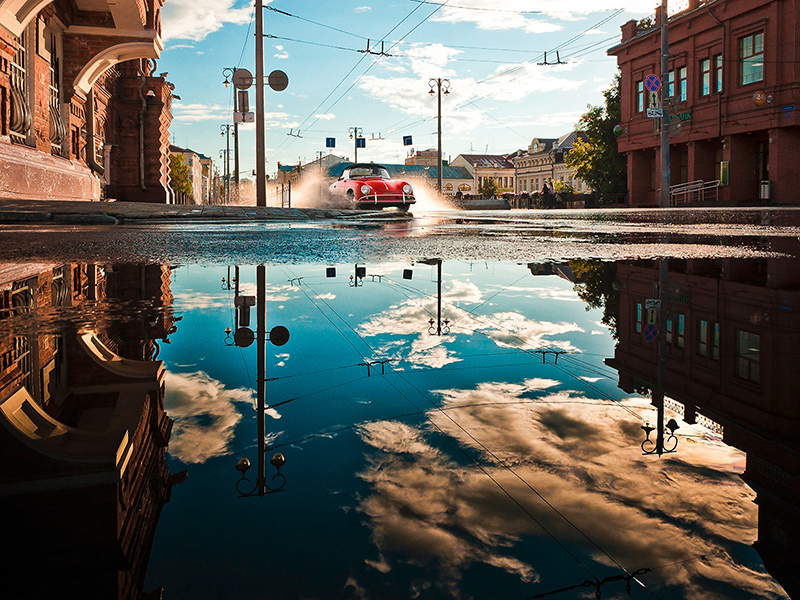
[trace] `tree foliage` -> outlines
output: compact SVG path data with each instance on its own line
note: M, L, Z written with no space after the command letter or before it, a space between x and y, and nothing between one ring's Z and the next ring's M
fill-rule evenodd
M586 310L602 308L603 312L602 323L610 328L613 339L618 339L617 322L619 311L619 295L618 286L615 286L616 270L616 264L612 262L604 262L597 260L590 260L577 259L568 262L574 274L581 282L573 286L580 299L587 303Z
M185 194L191 197L193 194L192 184L189 175L189 167L183 155L173 153L170 157L170 187L176 192Z
M591 107L580 119L578 129L586 132L586 140L578 139L565 159L566 163L575 169L576 176L589 184L593 190L602 194L626 193L627 187L627 162L624 154L619 153L614 128L620 124L621 117L620 96L620 75L616 74L611 88L603 92L605 99L605 106Z
M487 198L495 196L499 191L500 188L494 178L489 177L485 177L483 183L479 188L479 192L483 197Z

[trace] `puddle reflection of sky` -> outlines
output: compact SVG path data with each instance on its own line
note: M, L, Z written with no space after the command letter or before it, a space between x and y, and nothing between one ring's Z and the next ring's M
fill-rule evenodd
M292 336L284 347L267 346L267 405L282 404L267 411L266 442L286 455L286 491L260 499L235 497L236 461L242 455L255 462L256 349L225 346L225 327L234 327L233 292L220 287L227 268L183 266L172 275L176 314L185 317L160 356L168 368L166 409L176 422L169 450L174 470L189 468L189 480L177 487L161 518L147 581L167 588L170 598L523 598L640 568L652 568L633 583L634 597L685 598L779 598L783 595L750 546L757 536L754 494L740 479L745 457L700 426L683 426L680 452L669 457L641 456L641 423L655 414L647 398L631 397L616 387L616 372L602 363L615 349L599 309L587 310L568 280L555 276L533 276L527 264L445 261L442 268L442 317L449 319L450 335L429 335L429 318L436 318L436 266L398 262L368 265L362 287L352 286L353 265L336 265L336 278L326 277L326 265L267 266L267 328L284 325ZM240 290L255 296L255 266L240 268ZM603 597L626 597L624 581L602 588ZM594 597L594 588L581 588L555 597Z

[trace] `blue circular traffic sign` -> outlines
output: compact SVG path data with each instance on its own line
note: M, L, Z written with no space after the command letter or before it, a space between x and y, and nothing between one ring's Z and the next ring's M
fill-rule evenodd
M658 334L658 329L656 325L652 323L649 323L644 326L642 334L646 342L651 342L657 338Z
M657 92L661 87L661 81L659 77L654 74L649 74L645 79L645 86L647 90L653 92Z

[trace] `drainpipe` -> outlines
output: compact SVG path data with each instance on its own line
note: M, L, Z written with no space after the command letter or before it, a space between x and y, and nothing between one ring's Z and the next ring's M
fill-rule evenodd
M87 154L87 161L90 168L95 172L102 177L104 174L104 166L98 163L96 157L96 130L95 113L96 109L94 88L89 91L87 99L87 113L86 117L87 133L88 138L91 142L90 150Z
M724 23L722 22L712 13L710 8L706 11L717 23L723 29L721 57L722 57L722 70L723 74L722 81L722 89L718 95L718 137L722 138L722 95L724 94L726 87L727 79L725 71L726 61L725 51L726 43L726 29ZM716 74L716 65L711 66L715 70L711 71Z
M146 77L144 64L147 59L142 59L140 62L141 84L139 88L139 96L142 104L142 108L140 113L139 134L139 152L140 174L140 187L142 191L146 191L145 178L144 138L144 130L145 132L144 122L147 106L146 98L143 92L146 82Z

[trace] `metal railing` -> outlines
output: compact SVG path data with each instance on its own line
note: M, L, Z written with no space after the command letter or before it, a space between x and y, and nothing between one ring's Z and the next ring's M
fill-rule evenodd
M670 186L670 205L675 206L681 204L712 202L717 202L719 198L720 179L706 182L702 180L694 181Z

